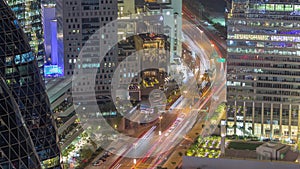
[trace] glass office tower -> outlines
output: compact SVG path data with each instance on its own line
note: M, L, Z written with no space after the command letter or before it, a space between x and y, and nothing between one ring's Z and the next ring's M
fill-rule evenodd
M44 48L44 42L42 25L41 12L41 1L39 0L5 0L14 12L19 22L19 24L22 28L28 38L31 49L35 56L36 56L39 69L40 69L40 73L43 75L44 60L45 55Z
M32 169L41 168L39 160L35 150L28 130L24 123L22 116L18 107L10 91L2 78L0 78L0 168L5 169L17 168L28 169Z
M300 118L299 114L300 106L300 24L300 3L295 0L288 0L284 1L274 0L233 0L231 9L228 14L228 51L227 84L227 99L228 105L227 114L229 128L227 134L249 135L253 134L258 136L271 138L289 142L298 140L300 132L299 128L300 124Z
M36 60L32 52L26 37L22 30L21 26L12 11L3 0L1 0L0 3L0 75L5 81L18 105L26 125L30 133L34 146L42 164L42 168L59 168L59 156L60 152L57 143L56 127L53 119L49 101L45 91L44 85L40 75Z

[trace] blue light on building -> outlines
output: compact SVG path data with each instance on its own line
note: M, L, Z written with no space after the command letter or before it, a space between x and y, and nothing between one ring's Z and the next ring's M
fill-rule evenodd
M44 77L58 77L63 76L63 72L62 68L57 65L45 65L44 68Z

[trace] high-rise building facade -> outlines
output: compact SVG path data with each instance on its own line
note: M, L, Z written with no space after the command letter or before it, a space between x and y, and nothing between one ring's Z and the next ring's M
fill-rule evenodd
M38 68L37 61L31 49L27 39L18 21L13 12L4 1L0 1L0 22L0 75L5 81L7 85L18 105L23 118L28 129L36 151L41 162L42 168L60 168L60 152L57 143L56 127L52 115L48 98L46 94L42 78Z
M32 141L28 130L24 123L25 123L15 100L11 94L11 92L8 88L3 78L0 78L0 169L22 168L27 169L37 168L35 169L41 168L39 159L37 155Z
M56 4L57 15L59 44L63 44L63 47L59 47L59 57L64 56L64 72L65 76L76 75L75 70L79 70L89 72L90 69L99 69L96 78L94 75L83 77L86 84L75 84L79 87L74 89L76 92L84 101L89 102L89 100L94 99L94 90L98 101L103 102L111 100L110 96L111 86L111 81L117 62L117 23L109 24L117 19L118 12L117 1L109 0L110 1L96 0L78 0L66 1L58 0ZM91 81L95 81L95 85L93 89L88 88L84 91L79 89L82 86L89 85ZM108 47L110 51L104 54L105 56L101 63L99 57ZM92 39L89 38L97 32L102 32L102 34L96 35L100 38ZM84 46L86 54L80 53ZM97 31L102 27L102 31ZM82 57L78 60L79 55ZM92 95L88 95L90 91ZM92 51L89 54L88 51Z
M119 18L128 17L133 14L135 14L135 0L118 0L118 16Z
M45 78L63 76L64 58L62 57L58 57L58 49L59 49L57 33L57 24L56 15L55 8L56 10L55 3L56 2L50 1L48 2L43 2L42 5L42 19L44 35L45 56L45 60L46 60L44 67L44 74Z
M163 21L164 29L164 34L168 36L169 36L170 48L170 63L179 63L182 52L182 0L146 0L145 9L146 14L149 15L154 15L161 14L162 18L159 19Z
M259 1L255 0L233 0L231 9L228 14L228 38L227 42L228 46L227 85L227 100L228 104L227 113L227 118L229 126L228 134L242 134L259 136L284 140L298 140L300 135L300 105L299 107L300 99L300 49L300 2L293 0L288 1L270 0Z
M45 55L46 63L52 63L52 55L57 55L57 51L58 50L52 49L54 48L57 48L57 44L51 43L56 40L52 38L58 37L57 36L57 33L55 29L51 29L54 28L55 28L56 23L55 8L55 3L48 3L46 4L42 4L41 8L41 12L43 27L44 35L44 39ZM52 52L56 52L56 53L52 53Z
M41 14L41 1L37 0L6 0L8 4L14 12L19 22L19 24L28 38L31 49L34 55L36 56L39 69L40 69L40 73L43 74L44 56L44 46L43 41L44 43L43 32Z
M112 80L112 82L114 85L113 93L112 97L118 98L118 100L127 100L129 97L131 100L130 94L132 90L130 90L132 86L137 86L140 82L140 78L139 74L141 67L140 57L139 56L134 46L134 42L133 37L128 38L128 39L118 42L118 62L119 64L115 72L115 74ZM140 90L137 90L133 92L138 96L140 95ZM137 99L135 100L139 100L141 99ZM135 97L138 98L140 97Z

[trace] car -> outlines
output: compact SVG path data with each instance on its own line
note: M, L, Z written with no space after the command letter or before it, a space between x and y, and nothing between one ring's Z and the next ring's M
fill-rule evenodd
M223 40L227 39L223 36L221 36L219 37Z
M93 166L99 166L104 162L100 161L97 161L93 163Z
M164 86L162 84L160 87L159 85L159 90L164 90Z
M104 154L103 157L106 158L110 156L108 154Z
M180 114L180 116L179 117L183 119L185 116L184 114Z

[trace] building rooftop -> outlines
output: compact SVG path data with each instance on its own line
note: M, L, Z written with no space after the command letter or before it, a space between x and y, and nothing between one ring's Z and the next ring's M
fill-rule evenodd
M135 44L130 43L132 42L124 41L120 41L118 44L118 48L124 50L135 50L134 45Z
M149 3L145 4L145 6L148 10L152 10L167 9L171 9L173 8L164 4L154 3L156 2L153 3Z
M62 77L64 78L55 78L47 80L46 85L46 89L49 99L50 103L52 103L62 95L68 91L72 86L72 77L66 77L68 78Z
M267 148L270 149L278 150L284 148L282 147L286 147L286 145L282 144L274 143L276 144L267 142L265 143L258 147L258 148L261 147Z
M137 35L141 38L142 38L143 41L152 41L158 39L164 39L167 37L165 35L161 34L148 33L145 33Z

